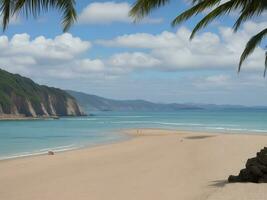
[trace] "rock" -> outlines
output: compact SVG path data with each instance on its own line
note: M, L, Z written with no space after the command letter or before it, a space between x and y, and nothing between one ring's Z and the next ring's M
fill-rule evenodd
M267 183L267 175L265 175L259 179L258 182L259 183Z
M250 171L246 169L242 169L239 174L240 182L254 182L258 180L254 180L255 178L255 176L250 173Z
M53 155L56 154L52 151L48 151L48 155Z
M256 158L251 158L247 160L246 164L246 168L252 165L256 165L259 164L258 159Z
M237 182L244 182L263 183L267 183L267 147L265 147L258 152L257 151L256 157L252 158L249 158L246 163L246 168L239 171L241 172L236 176L230 175L228 179L228 182L232 183Z
M258 157L258 161L262 164L266 166L267 166L267 155L262 155L261 153Z
M230 175L228 179L228 182L231 183L241 182L241 180L239 176Z
M253 175L258 176L263 176L264 174L263 173L258 166L254 165L250 166L247 168Z
M267 173L267 166L261 165L263 164L259 164L257 165L263 173Z

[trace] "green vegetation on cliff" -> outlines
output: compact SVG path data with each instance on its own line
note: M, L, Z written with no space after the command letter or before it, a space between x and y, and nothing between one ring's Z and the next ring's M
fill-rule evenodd
M31 79L23 77L17 74L13 74L6 71L0 69L0 114L24 115L32 117L43 116L59 116L80 115L82 114L76 101L73 97L64 91L59 89L36 84Z

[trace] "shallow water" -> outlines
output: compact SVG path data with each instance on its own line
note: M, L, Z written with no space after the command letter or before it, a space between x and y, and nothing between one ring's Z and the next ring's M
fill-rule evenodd
M0 159L4 159L45 153L49 150L57 151L61 151L117 141L127 139L128 136L119 133L119 130L131 128L162 128L183 130L198 131L220 132L227 133L259 133L263 134L267 133L267 114L266 110L185 110L177 112L95 112L95 116L71 118L62 118L58 120L45 120L23 121L0 121Z

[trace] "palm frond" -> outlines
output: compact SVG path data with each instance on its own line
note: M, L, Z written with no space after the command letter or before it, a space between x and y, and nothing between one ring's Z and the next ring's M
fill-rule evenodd
M3 30L6 30L8 24L10 20L10 10L12 6L12 1L10 0L1 0L0 3L1 3L0 8L1 15L2 17L2 22Z
M169 0L137 0L133 6L132 7L130 11L129 15L133 17L135 21L139 20L146 16L152 10L156 8L158 8L165 5L165 4L169 3Z
M267 2L265 1L259 1L253 0L255 1L244 1L242 5L242 9L240 13L240 15L236 21L233 27L234 31L236 32L239 28L242 23L251 18L255 16L259 16L266 8L267 10Z
M63 27L63 31L66 32L76 20L77 18L77 14L75 8L75 0L61 0L58 5L59 7L63 12L62 23Z
M205 10L206 9L212 7L217 4L220 3L221 0L203 0L201 1L200 1L189 9L177 16L172 22L172 26L174 26L178 24L182 23L182 22L187 20L193 16L198 14Z
M201 20L199 21L192 31L191 36L190 34L190 39L194 39L193 38L197 32L201 29L205 27L214 20L218 17L224 14L230 13L237 5L236 4L236 0L232 0L220 5L214 9L209 13Z
M267 66L267 52L265 52L265 65L264 74L264 78L266 76Z
M248 42L240 58L239 66L238 69L238 73L239 71L240 73L241 67L245 59L253 52L257 45L259 45L263 39L267 34L267 28L263 30L257 34L252 37Z
M193 5L197 4L203 1L204 0L192 0L191 4L192 2L192 6Z
M27 17L28 19L29 15L30 15L36 18L40 15L40 13L49 11L51 9L55 9L59 10L62 14L62 20L63 30L66 32L75 21L77 17L76 11L75 8L75 0L2 0L1 10L4 17L3 18L3 24L4 30L5 30L11 16L21 13ZM4 2L11 2L8 7L7 3L5 3L4 5Z

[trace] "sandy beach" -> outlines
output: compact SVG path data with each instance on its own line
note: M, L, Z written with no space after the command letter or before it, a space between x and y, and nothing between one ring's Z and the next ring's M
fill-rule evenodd
M247 158L255 156L256 152L267 144L267 137L262 135L215 134L205 133L193 133L173 131L145 129L140 131L138 135L136 130L127 131L128 133L137 136L127 141L85 149L59 153L53 156L44 155L19 159L0 161L0 200L7 200L94 200L193 200L247 200L261 200L266 199L267 184L236 183L228 184L226 180L230 174L236 174L243 168Z

